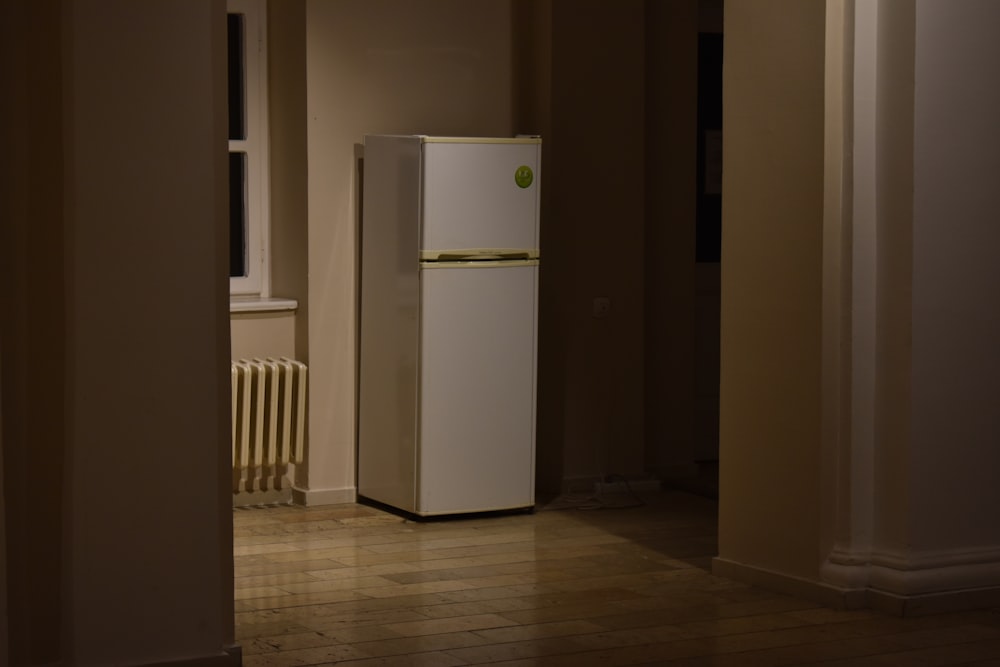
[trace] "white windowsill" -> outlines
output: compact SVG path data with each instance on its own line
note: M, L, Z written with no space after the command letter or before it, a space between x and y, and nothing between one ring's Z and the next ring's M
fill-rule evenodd
M230 313L296 311L298 305L296 300L292 299L273 297L264 298L256 296L230 296Z

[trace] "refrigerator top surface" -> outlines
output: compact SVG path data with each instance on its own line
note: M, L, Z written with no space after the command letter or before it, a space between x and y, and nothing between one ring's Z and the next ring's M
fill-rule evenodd
M537 135L523 135L512 137L486 137L464 136L445 136L423 135L366 135L364 141L368 142L369 138L383 138L408 139L422 143L485 144L533 144L537 145L542 143L541 137Z
M532 144L536 145L541 144L541 138L537 136L513 137L449 137L439 136L417 135L423 143L461 143L484 144Z

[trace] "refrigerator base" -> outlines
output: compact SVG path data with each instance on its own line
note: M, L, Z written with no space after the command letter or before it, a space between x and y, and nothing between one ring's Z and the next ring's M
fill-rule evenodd
M485 518L496 516L507 516L519 514L530 514L535 512L535 504L523 506L499 509L463 511L446 513L423 513L413 512L358 494L357 499L358 503L396 515L411 521L421 522L444 521L468 519Z

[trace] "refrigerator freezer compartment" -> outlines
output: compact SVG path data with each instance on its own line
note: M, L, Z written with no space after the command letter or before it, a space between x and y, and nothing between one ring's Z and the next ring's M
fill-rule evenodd
M421 233L420 246L423 251L469 248L537 249L539 244L538 209L540 145L536 140L504 143L457 143L437 142L425 143L423 147ZM517 184L517 171L526 168L536 175L530 185L523 187Z

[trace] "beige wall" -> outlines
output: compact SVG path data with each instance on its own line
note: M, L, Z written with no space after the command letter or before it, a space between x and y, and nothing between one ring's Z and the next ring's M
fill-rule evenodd
M308 265L307 196L308 190L306 114L305 0L285 0L267 3L268 88L270 236L270 293L273 297L294 300L297 306L294 310L235 312L231 315L232 358L285 356L308 362Z
M9 646L9 628L7 570L7 564L6 509L6 500L0 506L0 646ZM4 487L3 440L3 430L2 409L0 409L0 498L6 498ZM2 405L2 385L0 385L0 405ZM2 372L2 364L0 364L0 372ZM2 350L0 350L0 357L2 357Z
M307 463L298 470L297 484L306 490L305 502L340 502L353 499L355 464L356 279L359 180L357 170L358 149L366 133L407 133L502 136L513 134L511 10L509 1L465 2L458 0L430 2L400 2L361 0L338 2L306 1L306 82L308 89L305 123L308 137L308 331L311 390Z
M308 333L309 302L308 297L309 268L308 261L308 195L309 185L307 157L305 0L283 0L268 3L268 45L270 193L271 215L271 294L277 297L295 299L297 303L292 329L294 351L290 356L305 362L309 362ZM252 332L252 322L246 321L247 335Z
M226 98L216 83L225 78L224 2L192 0L135 3L122 0L79 0L52 8L29 2L5 3L2 40L13 60L4 59L4 90L18 91L11 105L19 135L3 153L4 180L16 174L16 186L4 192L4 244L3 392L4 506L9 565L18 575L8 590L10 659L14 664L167 664L187 658L204 664L231 664L223 649L233 641L232 535L228 491L228 365Z
M822 0L731 0L726 3L724 87L725 166L723 192L720 461L719 555L724 559L814 580L818 574L820 505L819 474L823 195L824 40L825 4Z
M291 311L264 313L232 313L230 319L231 355L233 359L280 357L299 358L296 353L296 313Z
M279 170L290 214L277 213L282 195L275 194L275 234L286 219L300 219L303 183L308 183L308 244L295 240L289 246L308 249L308 257L291 256L298 267L308 266L308 287L288 295L275 286L274 294L301 299L295 327L296 355L311 365L309 457L297 481L309 503L350 500L354 488L356 269L359 146L366 132L496 135L530 132L543 134L544 167L539 370L538 480L542 491L558 491L566 480L619 473L635 477L691 462L690 402L693 386L694 266L684 248L693 247L694 77L697 2L663 8L647 27L643 3L625 3L609 14L601 2L398 3L386 2L276 4L272 9L272 56L272 87L282 85L274 60L284 62L285 74L295 78L295 63L305 57L306 109L298 109L299 82L288 88L283 119L271 118L289 149ZM657 123L652 141L666 158L655 161L657 184L647 199L645 168L647 163L645 38L647 30L673 30L668 52L661 54L654 72L660 103L653 111L677 122ZM657 424L655 441L646 442L645 380L658 377L649 405ZM597 320L592 314L594 297L611 298L611 317ZM646 344L665 355L648 376L645 368ZM646 203L656 207L655 235L647 239ZM298 21L305 21L305 55L298 52ZM651 341L646 341L646 312L655 314ZM305 127L307 157L303 175L300 128ZM644 289L652 281L656 289L648 301ZM273 44L284 33L285 47ZM300 112L308 122L294 123Z
M643 3L626 3L609 16L603 3L404 3L384 1L348 3L309 2L270 12L283 14L283 32L288 36L286 48L272 46L272 86L276 85L274 58L283 58L287 66L302 56L295 49L296 21L305 20L307 175L301 176L300 135L294 130L295 104L287 104L286 120L275 120L292 150L285 164L296 176L281 175L296 212L302 193L293 183L308 182L308 257L308 289L294 326L297 357L309 360L311 372L309 460L297 480L307 502L337 502L353 498L356 317L357 165L365 132L492 135L542 132L546 175L543 200L538 449L540 485L556 491L564 479L619 473L638 476L645 472L644 395L645 87ZM592 317L592 300L599 296L612 298L612 316L604 321ZM690 2L684 12L689 30L695 30L697 16ZM512 23L513 12L529 15L532 21ZM663 310L689 308L693 294L682 296L689 301ZM692 234L692 221L676 233ZM301 93L296 83L289 92L293 100ZM679 75L693 85L691 70Z
M546 418L559 420L559 441L543 440L538 447L557 447L563 451L563 478L570 479L613 473L635 475L643 471L644 456L643 355L643 241L645 208L644 149L644 4L636 1L618 3L610 17L605 3L557 1L552 3L551 68L551 128L545 144L549 199L542 232L543 267L542 272L543 312L540 326L552 328L539 355L559 357L560 377L540 377L542 383L556 382L542 398ZM605 319L593 318L593 298L606 297L611 300L611 314Z
M66 255L69 290L67 356L70 403L67 415L69 472L67 537L71 542L66 597L71 615L72 663L82 665L138 662L219 655L223 638L232 628L231 514L219 487L229 469L227 286L224 281L226 230L225 96L216 83L224 76L223 3L195 1L136 4L127 0L75 1L70 17L67 124L67 200L72 203L70 243ZM186 247L181 263L172 248ZM190 372L174 372L179 363Z
M541 135L543 139L543 185L541 189L541 243L544 262L540 270L537 393L535 478L537 492L544 494L557 492L562 488L564 464L561 401L564 384L564 360L561 354L550 352L562 345L557 316L559 305L559 272L555 271L553 262L558 253L558 246L550 241L552 234L550 229L552 193L547 185L552 127L552 53L553 3L549 1L513 0L512 40L518 46L514 51L514 114L519 131Z
M4 123L0 123L4 146L0 184L0 270L2 274L0 333L2 364L2 407L4 494L0 499L5 516L5 565L11 574L4 591L10 643L0 655L13 661L34 655L39 662L59 659L62 649L49 633L62 633L60 602L64 583L56 576L64 567L63 515L65 493L61 477L65 465L63 420L67 411L65 353L66 303L65 231L62 224L64 200L61 183L65 147L61 128L63 42L55 27L59 19L59 7L25 1L5 3L0 8L0 71L2 75ZM20 546L33 545L34 552ZM45 154L46 160L32 159Z
M696 435L700 409L695 396L702 387L711 395L717 393L718 371L698 375L698 350L712 346L718 350L717 301L698 288L716 277L719 266L695 265L698 35L700 17L698 0L646 3L646 154L645 158L646 212L644 247L645 277L645 368L646 468L665 478L688 472L697 455ZM700 313L714 320L714 332L699 330L697 322ZM716 318L710 317L711 309L698 307L707 300L716 303Z

